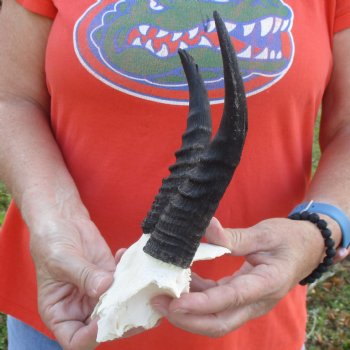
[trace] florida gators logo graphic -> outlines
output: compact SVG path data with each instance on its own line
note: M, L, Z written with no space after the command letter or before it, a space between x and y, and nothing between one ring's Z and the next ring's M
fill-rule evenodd
M120 0L97 0L76 22L74 33L75 52L83 66L98 79L116 89L141 98L171 104L187 104L187 85L177 53L178 48L185 48L196 59L207 87L211 103L219 103L223 101L224 91L220 50L213 19L210 17L214 10L218 11L224 20L237 52L240 67L248 96L264 90L274 84L285 75L292 63L294 55L294 43L292 33L293 11L281 0Z

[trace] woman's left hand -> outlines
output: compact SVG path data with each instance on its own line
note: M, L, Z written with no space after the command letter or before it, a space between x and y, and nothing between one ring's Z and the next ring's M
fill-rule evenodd
M190 293L183 294L178 300L165 296L160 296L153 299L152 305L174 325L190 332L213 337L220 337L238 328L248 321L264 314L271 310L288 292L315 269L321 261L324 253L324 241L318 229L314 224L304 221L294 221L282 218L278 218L266 220L248 229L224 229L214 217L207 230L206 235L208 242L226 247L231 250L232 256L244 256L246 260L239 271L218 281L206 280L194 274Z

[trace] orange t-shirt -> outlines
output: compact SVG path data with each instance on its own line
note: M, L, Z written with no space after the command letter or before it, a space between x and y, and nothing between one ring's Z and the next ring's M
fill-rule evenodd
M52 98L51 125L69 170L94 221L113 251L131 245L141 234L140 224L147 212L180 143L187 117L187 88L176 52L178 47L187 48L202 69L212 103L213 124L215 130L221 117L223 89L220 58L210 16L215 8L223 16L236 47L248 97L249 131L241 163L231 184L222 200L216 215L225 227L247 227L265 218L287 215L291 208L302 200L310 179L313 126L332 68L332 42L334 33L350 26L350 5L348 0L293 0L253 1L243 0L221 1L209 0L191 1L81 0L77 1L55 0L18 0L26 9L54 19L47 47L46 68L48 88ZM304 342L306 317L304 288L296 287L274 310L220 339L213 339L184 332L165 322L157 328L131 338L101 345L101 349L238 349L299 350ZM28 247L28 232L16 207L12 204L6 217L0 237L0 309L28 323L43 333L50 335L37 313L35 274ZM216 278L233 272L241 262L240 258L227 257L210 262L201 263L195 268L204 275Z

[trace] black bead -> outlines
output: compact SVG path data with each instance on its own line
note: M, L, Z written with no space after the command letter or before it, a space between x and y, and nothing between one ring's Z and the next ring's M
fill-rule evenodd
M314 224L318 227L321 232L323 239L324 237L324 242L326 249L326 255L321 264L308 276L299 282L300 285L305 285L313 282L321 277L323 273L325 273L328 269L333 263L333 259L336 254L336 250L334 249L335 241L331 238L332 232L327 227L327 222L319 217L318 213L310 213L307 211L300 213L295 213L288 217L293 220L307 220Z
M295 213L291 215L290 214L289 219L294 220L300 220L300 214L299 213Z
M326 238L330 238L332 233L331 232L328 228L323 229L321 231L322 235L326 240Z
M316 223L320 220L319 215L315 213L311 213L309 216L308 220L315 224Z
M322 273L324 273L328 271L328 267L323 263L322 263L318 266L317 270Z
M329 238L325 239L325 246L328 248L333 248L335 244L334 240L332 238Z
M322 229L326 229L327 227L327 222L325 220L321 219L316 223L318 224L316 224L318 228L322 230Z
M332 258L336 255L336 250L333 248L328 248L326 251L326 253L327 257Z
M301 220L308 220L309 218L310 213L307 211L305 211L300 214Z
M333 258L331 258L327 256L323 259L323 265L328 267L332 265L333 263Z
M321 272L317 269L313 271L311 275L315 280L320 278L322 276L322 272Z
M312 276L312 274L310 275L303 279L303 281L306 283L304 284L309 284L314 282L315 280Z
M304 279L302 280L298 283L302 286L304 286L308 284L309 283L305 280L307 279Z

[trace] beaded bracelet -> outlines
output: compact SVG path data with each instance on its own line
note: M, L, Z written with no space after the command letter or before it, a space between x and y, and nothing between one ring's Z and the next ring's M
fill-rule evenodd
M313 283L315 280L320 278L328 269L333 263L333 259L336 254L336 250L334 249L335 243L333 239L331 238L332 232L327 226L327 222L319 217L318 213L311 213L307 211L301 211L303 212L293 214L287 217L292 220L300 220L309 221L316 225L320 230L325 243L326 251L325 250L326 255L323 260L315 270L308 276L298 283L305 285L309 283Z

